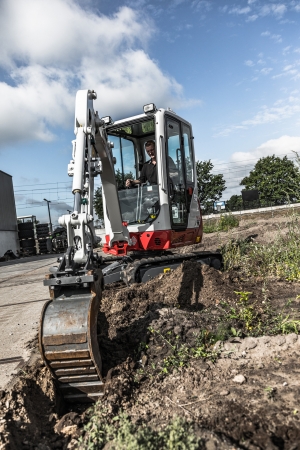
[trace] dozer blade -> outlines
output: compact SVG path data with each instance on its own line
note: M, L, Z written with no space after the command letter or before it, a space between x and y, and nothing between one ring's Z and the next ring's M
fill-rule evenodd
M67 401L80 402L96 401L99 397L103 395L104 385L101 375L101 359L97 339L97 319L101 297L101 289L96 289L93 283L90 287L76 289L72 287L62 287L59 292L59 296L47 302L44 306L41 317L39 340L40 351L45 363L58 383L60 390Z

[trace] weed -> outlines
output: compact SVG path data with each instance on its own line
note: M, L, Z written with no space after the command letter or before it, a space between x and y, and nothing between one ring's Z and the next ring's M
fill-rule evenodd
M144 424L139 426L133 423L128 415L121 411L117 416L110 418L104 408L96 404L88 413L88 422L85 426L83 436L79 438L78 444L80 449L84 450L97 449L101 449L109 442L109 448L116 450L154 450L161 448L176 450L185 449L195 450L199 448L202 440L196 437L191 424L181 418L175 418L162 430L154 430L150 427Z
M283 334L293 333L293 332L298 334L300 330L300 320L290 319L288 314L284 319L281 313L277 318L278 326L279 331Z
M300 252L300 228L297 217L293 216L290 221L286 224L288 230L282 230L279 228L274 242L270 244L260 244L247 240L231 240L221 248L225 270L230 269L239 269L245 277L258 276L265 278L271 276L283 278L289 281L293 281L300 280L300 270L299 266Z
M241 336L242 334L241 330L237 330L233 327L231 327L230 330L232 334L232 336L237 337Z
M239 219L235 215L228 213L230 214L225 214L221 216L219 220L214 220L213 223L205 224L204 225L203 229L204 233L211 233L221 231L228 231L231 229L239 226Z
M215 361L218 356L218 352L212 349L212 347L218 340L217 336L206 330L202 330L199 334L195 335L195 344L192 348L184 344L180 343L180 337L177 335L174 340L173 344L170 339L173 332L166 333L170 338L168 339L161 333L149 326L149 331L160 337L169 346L171 353L163 359L161 366L161 374L165 375L174 370L177 370L187 366L191 358L203 358Z
M264 390L266 394L269 399L274 399L276 392L276 388L274 388L270 386L269 386L264 389Z

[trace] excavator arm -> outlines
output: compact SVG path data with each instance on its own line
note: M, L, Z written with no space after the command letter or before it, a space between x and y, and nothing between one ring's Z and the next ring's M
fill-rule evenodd
M109 201L106 206L112 229L109 245L112 246L114 242L128 244L130 240L128 231L122 222L114 170L114 159L112 153L112 144L107 139L104 123L95 112L93 106L93 100L97 98L96 92L88 90L79 90L76 96L74 132L77 138L73 142L73 157L68 167L68 174L73 177L72 190L74 197L74 211L68 215L64 215L59 218L59 224L67 228L68 246L74 247L74 261L79 264L86 264L91 243L87 241L90 234L93 241L96 240L93 221L93 209L94 177L100 174L103 189L105 196Z
M94 91L82 90L77 92L76 99L74 132L77 138L73 141L72 159L68 167L68 174L73 177L72 190L74 197L74 208L73 213L59 217L59 224L67 228L68 248L64 256L58 259L59 266L52 268L43 283L50 288L50 300L44 306L41 317L39 340L40 351L45 363L58 383L66 401L93 401L103 394L103 383L101 375L101 359L97 338L97 319L103 287L103 276L100 268L101 260L97 253L93 253L93 243L96 239L93 222L93 206L94 176L100 175L105 196L109 201L106 206L111 225L110 246L130 244L128 229L122 224L122 220L114 171L114 159L112 153L112 145L107 141L105 125L93 108L93 100L97 97Z

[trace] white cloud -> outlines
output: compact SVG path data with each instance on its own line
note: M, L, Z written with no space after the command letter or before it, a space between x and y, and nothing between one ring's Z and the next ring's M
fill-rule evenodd
M252 22L256 20L260 17L273 16L277 19L281 19L287 11L287 6L283 3L274 3L264 4L256 3L256 0L248 0L248 6L234 6L233 8L229 9L227 5L223 6L224 7L219 8L222 12L231 14L240 15L246 15L246 22ZM294 8L297 10L297 7Z
M244 63L246 66L251 67L255 65L253 61L251 60L246 60Z
M268 4L270 5L264 4L266 5L261 6L259 10L259 15L262 16L273 15L277 17L282 17L283 15L287 10L287 9L286 5L282 4Z
M264 68L259 71L264 75L268 75L273 69L274 68Z
M194 0L191 6L197 11L203 11L201 10L207 11L211 10L212 6L212 2L207 0Z
M169 106L175 109L191 103L184 98L182 86L173 78L163 72L147 53L147 44L155 31L155 27L149 17L145 18L132 9L123 6L116 14L108 17L80 7L74 0L29 0L21 3L17 0L3 0L0 4L0 66L6 73L5 81L0 82L0 145L12 141L35 139L49 141L55 137L51 129L58 126L67 127L73 126L75 93L77 89L95 89L99 96L94 105L101 115L111 114L116 120L124 114L129 115L140 112L144 103L154 102L159 106Z
M235 163L248 161L252 159L255 163L259 159L263 157L270 156L274 154L281 157L286 156L293 157L292 151L300 152L300 136L292 136L284 135L279 138L275 139L271 139L252 150L247 152L237 152L233 153L231 157L231 161Z
M247 22L252 22L256 20L259 16L257 14L253 14L253 15L247 17Z
M274 155L282 158L282 157L286 156L290 159L295 159L295 155L292 150L300 152L300 136L291 136L285 135L278 138L269 140L259 146L248 151L236 152L232 154L229 163L218 161L214 169L214 173L218 173L218 166L222 166L222 172L226 180L226 186L227 188L222 198L223 200L227 200L233 195L240 195L242 188L239 183L244 177L249 175L249 173L254 167L256 163L260 158Z
M277 34L272 34L268 31L266 31L261 33L261 36L266 37L266 36L271 38L269 39L273 39L276 43L280 43L282 42L282 38L281 35Z
M290 77L291 80L296 81L300 79L300 60L298 60L293 63L294 64L290 64L284 67L282 72L278 74L273 76L272 78L275 79L283 77Z
M244 120L240 124L230 125L219 132L214 136L227 136L236 131L264 124L275 123L292 117L300 113L300 97L296 97L291 95L285 99L281 99L274 103L273 107L262 106L258 112L250 119Z
M229 12L229 14L235 14L239 15L248 14L251 10L251 8L249 7L236 7L232 8Z

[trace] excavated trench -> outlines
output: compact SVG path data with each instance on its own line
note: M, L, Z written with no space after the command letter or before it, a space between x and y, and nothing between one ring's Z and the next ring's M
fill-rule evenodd
M103 363L103 374L106 380L105 394L96 410L105 407L108 422L121 411L126 412L135 425L146 424L155 430L162 429L177 415L192 424L195 434L201 438L201 449L300 449L300 403L299 360L300 340L293 330L278 327L280 315L299 317L299 304L300 284L277 280L242 280L237 273L222 273L197 263L186 262L170 274L161 275L146 284L129 287L119 285L108 288L104 293L98 320L98 337ZM0 392L1 411L0 416L1 449L58 449L86 448L89 437L85 427L88 420L87 405L68 405L64 403L36 349L29 363L21 369L9 390ZM248 292L246 302L241 303L241 295L235 292ZM81 435L82 443L78 443Z

